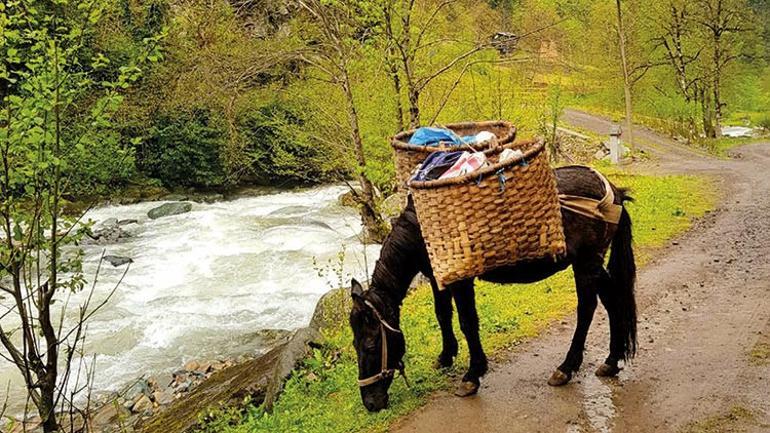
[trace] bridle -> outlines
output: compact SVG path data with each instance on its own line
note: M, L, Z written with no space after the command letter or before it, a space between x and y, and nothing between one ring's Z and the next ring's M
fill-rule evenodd
M364 379L359 379L358 382L359 387L364 387L386 379L393 378L398 370L404 379L408 387L410 385L405 375L403 362L399 360L399 364L397 368L388 368L388 353L387 332L388 330L395 333L402 334L402 331L390 325L382 316L370 301L366 300L364 302L372 311L379 322L380 333L382 342L381 345L381 371L377 374Z

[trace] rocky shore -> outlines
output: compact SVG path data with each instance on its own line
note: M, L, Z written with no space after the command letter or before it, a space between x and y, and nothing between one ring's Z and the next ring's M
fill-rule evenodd
M338 288L324 295L317 305L309 326L294 331L278 330L261 330L261 341L267 341L271 349L259 356L241 356L237 358L191 361L172 373L140 378L119 391L95 398L85 412L87 416L79 415L59 422L66 433L181 433L189 431L198 426L202 414L209 410L227 407L237 409L245 403L256 405L263 404L269 409L279 396L284 382L303 359L322 342L321 330L342 320L349 307L347 291ZM32 417L24 421L12 420L6 424L2 431L10 433L39 433L43 431L39 417Z

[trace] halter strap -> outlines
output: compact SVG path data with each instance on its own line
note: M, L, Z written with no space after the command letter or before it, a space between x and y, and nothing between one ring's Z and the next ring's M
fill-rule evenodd
M370 301L366 300L364 302L373 312L379 323L381 338L381 371L377 374L370 377L358 380L359 387L364 387L395 376L396 371L399 371L409 387L409 383L404 372L404 366L400 363L398 369L388 368L388 355L387 330L401 334L402 332L388 323Z

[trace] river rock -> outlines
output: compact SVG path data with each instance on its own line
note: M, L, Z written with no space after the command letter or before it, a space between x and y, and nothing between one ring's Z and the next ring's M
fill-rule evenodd
M201 203L214 203L222 201L225 199L224 195L220 193L200 193L192 197L193 201Z
M114 267L118 267L126 264L133 263L133 259L128 257L112 255L105 255L102 259L108 262Z
M348 191L340 195L338 199L340 205L347 207L351 207L358 208L358 202L356 196L362 192L359 189L354 191Z
M60 426L60 431L64 432L77 433L81 433L86 431L86 422L84 417L80 413L76 413L70 414L61 413L57 415Z
M173 402L174 399L173 395L165 391L155 391L153 394L153 399L156 404L163 406L167 405Z
M97 228L101 228L112 227L119 225L119 222L117 218L109 218L105 220L100 222L97 226Z
M175 202L181 202L189 200L189 196L188 195L180 194L175 194L171 193L160 198L164 201Z
M136 219L122 219L124 220L119 220L117 223L117 225L122 226L134 224L138 224L136 223L140 222Z
M108 403L98 408L91 416L91 422L97 429L97 431L101 431L103 427L111 426L117 423L119 419L124 419L130 415L130 411L120 404Z
M124 390L120 392L120 395L125 398L131 403L137 399L141 395L148 394L150 391L147 382L143 379L145 378L141 378L136 381L125 388Z
M24 421L17 421L14 426L15 427L9 431L12 433L33 433L42 432L42 419L38 416L34 416Z
M138 414L144 414L151 413L153 409L153 403L147 395L142 394L136 400L132 408L132 412Z
M158 207L151 209L147 214L150 219L154 219L186 213L192 211L192 204L187 202L173 202L171 203L166 203Z
M93 244L104 245L117 243L117 242L130 236L121 226L116 218L111 218L100 223L88 234L84 241L85 244Z
M345 320L349 313L352 306L352 300L349 289L345 288L341 288L332 290L323 295L317 304L312 317L309 327L318 331L332 326Z
M283 329L263 329L255 332L255 336L262 342L261 346L265 346L287 337L292 333L290 331Z

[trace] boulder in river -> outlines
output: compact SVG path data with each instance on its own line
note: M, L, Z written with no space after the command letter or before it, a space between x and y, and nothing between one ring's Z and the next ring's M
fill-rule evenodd
M157 219L163 217L181 214L189 212L192 210L192 204L188 202L172 202L170 203L166 203L158 207L151 209L147 214L150 219Z
M112 255L105 255L102 259L108 262L114 267L118 267L126 264L133 263L132 259L128 257Z
M118 220L115 218L110 218L99 223L87 234L87 238L83 240L85 244L93 244L104 245L116 243L125 238L130 236L122 227Z

